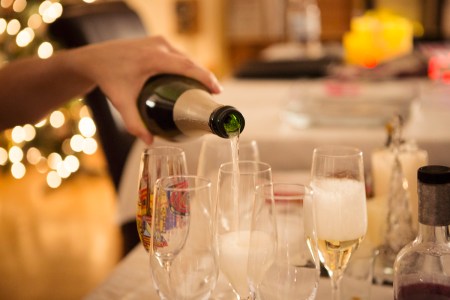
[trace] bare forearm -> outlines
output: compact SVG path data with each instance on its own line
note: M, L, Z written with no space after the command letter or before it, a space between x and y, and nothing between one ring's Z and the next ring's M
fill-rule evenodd
M53 109L58 107L68 101L84 94L94 87L94 83L73 70L68 62L71 52L62 52L46 60L35 57L15 61L8 64L0 70L0 101L2 109L0 109L0 131L18 124L32 123L37 121Z
M144 140L147 144L151 144L153 137L147 130L141 120L137 109L136 102L139 92L148 78L160 73L172 73L191 77L203 83L214 93L220 92L220 86L214 75L198 65L176 49L163 38L157 36L138 39L130 39L118 40L94 44L61 52L46 60L34 58L12 62L0 70L0 130L19 124L36 122L51 110L76 97L84 95L97 85L121 115L128 131Z

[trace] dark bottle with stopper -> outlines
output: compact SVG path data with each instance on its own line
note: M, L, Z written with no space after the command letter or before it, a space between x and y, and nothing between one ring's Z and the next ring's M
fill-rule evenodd
M450 219L450 168L445 166L432 166L419 167L418 174L419 220L419 231L415 240L403 248L396 257L394 268L394 299L399 300L441 300L450 299L450 235L449 231Z

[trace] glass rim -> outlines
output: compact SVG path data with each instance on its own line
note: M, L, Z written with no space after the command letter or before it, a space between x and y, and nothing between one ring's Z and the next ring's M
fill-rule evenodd
M160 155L158 156L165 155L174 155L185 154L185 152L183 148L172 146L156 146L152 147L147 147L143 149L143 155ZM168 153L164 153L164 151L168 151L166 150L171 151Z
M271 171L271 165L267 163L261 161L247 160L238 160L239 166L246 164L244 165L255 165L262 166L262 168L259 168L255 171L258 173ZM234 173L233 164L235 164L231 161L223 163L222 163L219 168L219 173ZM252 174L256 172L254 171L244 171L240 169L239 172L241 175Z
M218 136L212 135L208 135L210 136L205 136L202 141L202 144L214 145L227 143L227 144L231 143L229 139L221 138L216 137ZM257 140L255 139L241 139L240 137L239 142L239 146L244 145L251 145L258 144Z
M313 155L320 156L334 157L338 158L341 157L358 156L362 156L363 153L362 150L356 147L351 146L337 145L324 145L326 146L321 146L314 148L313 153Z
M295 200L302 200L306 197L310 196L309 197L313 196L313 189L309 186L305 184L300 183L282 182L272 182L268 183L264 183L256 186L256 189L259 190L266 188L271 187L274 194L275 202L278 200L284 201ZM287 193L279 194L276 193L276 187L283 187L296 188L287 190Z
M190 191L208 188L211 188L212 184L210 179L203 177L195 175L173 175L169 176L166 176L159 178L155 181L154 187L159 186L160 182L166 181L170 181L180 179L194 180L195 183L201 183L194 186L182 187L172 187L162 186L161 188L168 191Z

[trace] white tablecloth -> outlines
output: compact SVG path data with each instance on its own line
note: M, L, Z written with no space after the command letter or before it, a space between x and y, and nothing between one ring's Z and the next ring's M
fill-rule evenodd
M141 245L138 245L116 268L108 278L99 286L88 295L84 300L114 300L118 299L125 300L140 300L144 299L149 300L160 300L153 287L151 274L150 270L148 254ZM391 286L371 286L371 300L384 300L393 299L393 291ZM328 279L323 278L320 281L316 300L327 300L331 299L330 283Z

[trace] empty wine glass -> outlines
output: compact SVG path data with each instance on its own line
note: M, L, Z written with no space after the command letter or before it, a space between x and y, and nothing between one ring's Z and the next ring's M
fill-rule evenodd
M254 206L256 186L266 183L270 183L272 179L271 167L267 163L252 161L239 161L237 164L232 162L222 164L219 169L218 180L217 201L215 225L215 239L216 249L219 261L220 270L225 276L233 289L238 299L252 299L247 280L247 268L250 240L252 215Z
M136 222L137 220L137 229L142 243L145 249L149 252L150 242L150 236L151 226L154 184L158 178L173 175L180 175L187 174L187 167L185 154L182 148L167 146L158 146L144 149L141 157L139 177L139 197L137 205Z
M152 243L150 255L150 260L153 278L161 288L160 298L165 299L196 300L209 299L216 284L218 273L218 266L213 249L213 237L211 207L211 183L208 179L195 176L180 175L161 178L155 183L154 216L152 227Z
M288 300L292 299L301 300L314 299L318 288L320 273L320 266L315 245L315 236L313 230L313 212L311 207L312 195L312 191L307 187L301 184L287 183L274 183L271 185L267 185L267 189L271 188L273 192L278 239L276 256L273 263L262 279L259 290L260 299L265 300ZM307 244L311 242L312 248Z
M189 194L184 190L188 188L188 182L182 177L185 180L173 180L172 177L163 177L155 181L153 205L151 233L151 255L155 256L163 267L169 272L171 264L176 255L183 249L189 230L190 207L189 206Z
M367 228L367 218L363 160L363 154L359 149L341 146L324 146L313 150L312 177L311 185L314 194L313 205L317 238L317 246L320 259L331 277L332 295L334 300L340 299L340 284L344 271L351 256L365 236Z

